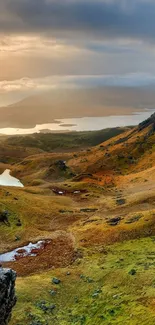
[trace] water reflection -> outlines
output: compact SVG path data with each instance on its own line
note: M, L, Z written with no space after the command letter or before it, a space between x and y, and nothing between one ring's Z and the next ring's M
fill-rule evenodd
M77 118L61 119L55 123L50 123L37 125L33 128L28 129L14 128L6 128L0 129L0 133L3 134L9 135L30 134L34 133L45 132L48 130L56 132L63 131L92 131L104 129L109 128L136 125L138 124L149 117L149 116L155 112L155 110L151 109L147 109L143 111L131 114L131 115L114 116L96 117L87 117Z

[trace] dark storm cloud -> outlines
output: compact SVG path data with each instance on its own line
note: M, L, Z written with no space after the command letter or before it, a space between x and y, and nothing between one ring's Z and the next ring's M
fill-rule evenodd
M105 38L112 37L117 37L146 39L151 41L155 39L155 1L145 0L132 0L128 1L124 0L65 0L61 1L57 0L0 0L0 32L17 32L15 33L26 32L39 33L46 32L61 36L64 35L69 37L86 35L94 35Z

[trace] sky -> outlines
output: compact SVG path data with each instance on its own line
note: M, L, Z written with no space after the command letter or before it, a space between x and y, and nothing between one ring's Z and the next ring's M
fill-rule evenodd
M149 86L155 84L155 0L120 0L0 0L0 106L9 104L30 95L34 92L46 90L50 88L67 87L86 87L110 85L127 86Z

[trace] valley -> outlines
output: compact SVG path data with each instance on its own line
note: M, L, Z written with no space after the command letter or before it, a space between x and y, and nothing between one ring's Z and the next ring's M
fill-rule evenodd
M155 124L155 113L150 118L135 127L80 133L58 134L44 134L9 137L3 135L0 139L0 170L2 174L7 169L11 169L11 175L17 178L25 186L21 188L14 186L0 186L0 262L4 267L13 268L17 273L16 291L18 299L10 324L15 325L65 325L69 324L84 325L104 324L145 325L153 325L155 321L155 277L154 273L155 261ZM14 260L3 261L1 255L19 249L19 254L15 255ZM25 254L24 248L43 241L44 245L33 247L31 254Z

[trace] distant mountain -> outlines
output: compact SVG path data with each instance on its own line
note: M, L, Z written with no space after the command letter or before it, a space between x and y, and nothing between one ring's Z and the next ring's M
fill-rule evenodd
M155 108L155 93L154 89L142 88L133 88L105 87L103 88L77 89L64 89L54 90L27 98L15 104L0 108L0 127L14 127L29 128L33 127L37 124L52 123L55 119L81 117L96 116L118 115L129 114L147 107L148 108Z

